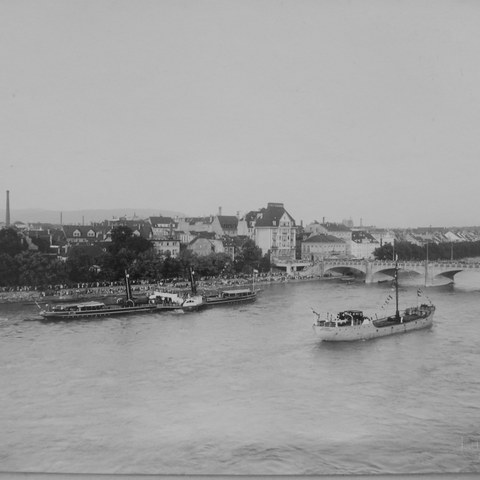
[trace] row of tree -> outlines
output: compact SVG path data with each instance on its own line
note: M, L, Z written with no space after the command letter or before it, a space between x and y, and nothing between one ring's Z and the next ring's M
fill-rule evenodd
M441 260L455 260L480 256L480 242L467 242L445 243L429 243L423 246L419 246L405 241L396 241L393 245L388 243L378 248L373 252L376 259L383 260L393 260L397 254L400 261L421 261L426 260L427 256L430 261Z
M262 271L270 271L269 255L262 256L261 250L251 240L247 240L235 255L234 261L224 253L213 253L207 256L198 256L183 247L177 259L168 254L163 256L156 253L148 240L135 236L128 226L119 226L112 230L112 241L102 247L96 246L77 246L70 248L66 260L43 253L41 248L34 252L28 249L28 241L22 234L11 228L0 229L0 286L45 286L50 285L117 281L122 279L127 269L132 279L155 281L171 278L188 278L189 269L193 268L198 276L229 276L242 273L249 274L255 269Z

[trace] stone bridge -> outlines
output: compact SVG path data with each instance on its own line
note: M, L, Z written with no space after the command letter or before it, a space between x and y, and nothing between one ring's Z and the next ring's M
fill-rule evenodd
M321 260L309 269L315 269L317 274L323 276L329 272L334 272L344 274L350 273L357 274L363 274L365 277L365 283L374 283L378 281L378 274L394 277L395 261L342 260ZM442 276L449 279L453 282L455 274L465 270L476 270L480 271L480 263L471 263L455 261L440 261L436 262L418 261L399 262L398 263L399 270L406 272L415 272L425 277L425 285L432 285L436 277Z

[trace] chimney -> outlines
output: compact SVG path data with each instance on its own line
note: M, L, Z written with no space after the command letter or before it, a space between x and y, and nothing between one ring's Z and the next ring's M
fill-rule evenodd
M10 225L10 211L9 194L9 190L7 190L6 193L6 217L5 224L6 222L6 227L9 227Z
M221 216L222 214L222 207L220 206L218 210L218 216Z

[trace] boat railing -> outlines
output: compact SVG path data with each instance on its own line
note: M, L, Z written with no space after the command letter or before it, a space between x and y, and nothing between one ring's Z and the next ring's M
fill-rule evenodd
M318 313L314 311L314 312L317 317L317 321L316 319L315 325L320 326L335 327L338 323L338 319L336 315L329 312L324 312Z

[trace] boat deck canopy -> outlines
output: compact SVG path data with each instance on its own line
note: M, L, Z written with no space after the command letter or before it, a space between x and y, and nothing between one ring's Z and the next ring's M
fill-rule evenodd
M243 294L252 293L251 290L247 289L238 289L234 290L227 290L223 291L223 294L228 295L236 295Z
M94 301L88 301L90 302L85 302L66 304L55 305L53 308L54 311L60 311L79 310L97 308L101 308L105 307L105 303Z

